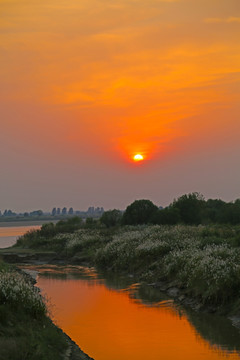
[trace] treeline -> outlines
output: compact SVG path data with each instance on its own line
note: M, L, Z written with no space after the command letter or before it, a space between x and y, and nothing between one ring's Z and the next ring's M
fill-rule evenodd
M104 208L102 207L96 207L90 206L87 211L74 210L73 207L67 208L68 207L58 208L54 207L51 212L44 212L41 210L35 210L31 212L27 212L19 213L15 212L10 209L6 209L2 212L0 209L0 217L9 218L19 218L40 217L57 217L61 219L63 217L74 216L74 215L82 217L92 217L96 218L101 216L104 212Z
M17 213L9 209L5 209L2 214L1 210L0 212L0 216L3 217L19 217L17 216L24 217L36 217L43 216L44 214L42 210L36 210L31 212Z
M219 224L229 224L233 225L240 224L240 198L233 202L225 202L219 199L211 199L205 200L202 194L196 192L184 195L174 200L167 208L159 208L149 200L137 200L130 204L123 213L117 209L106 211L100 219L100 222L108 227L119 225L157 224L175 225L180 223L189 225L210 224L216 223Z
M71 218L61 220L56 223L45 223L40 230L31 231L27 233L19 239L20 242L28 238L32 241L33 237L39 238L50 238L62 233L72 233L79 229L90 229L106 227L110 228L127 225L142 225L146 224L159 225L173 225L180 224L191 225L226 224L235 225L240 224L240 199L233 202L225 202L219 199L214 199L205 200L201 194L197 193L191 193L182 196L172 202L168 207L160 208L154 204L149 200L137 200L128 206L125 211L115 209L104 212L100 218L96 218L93 216L89 216L84 219L80 216L72 216Z

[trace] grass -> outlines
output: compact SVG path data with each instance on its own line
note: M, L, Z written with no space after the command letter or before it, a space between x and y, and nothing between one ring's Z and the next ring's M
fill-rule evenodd
M67 347L66 341L60 329L56 328L47 317L34 318L25 310L19 308L18 311L14 311L10 305L2 304L0 306L0 335L0 360L25 360L29 359L34 360L57 360L61 359Z
M6 272L10 270L11 269L10 265L7 264L0 259L0 274L4 272Z
M114 229L107 229L99 228L91 229L81 228L70 232L56 233L56 228L52 227L48 233L49 235L44 237L41 231L35 231L20 238L15 248L30 248L40 251L55 251L65 257L76 257L87 260L101 270L108 270L112 272L131 273L142 281L155 282L161 280L174 281L180 287L185 289L192 296L198 297L203 303L223 305L239 297L240 293L240 226L224 226L220 225L196 226L179 225L169 226L165 225L147 226L127 226Z
M61 330L54 326L51 321L47 316L47 308L45 303L38 290L29 282L25 276L15 271L14 268L0 261L0 360L53 360L61 359L67 347L66 340Z
M14 271L2 271L0 274L0 303L10 305L12 309L16 311L23 310L29 313L35 318L39 318L42 316L46 315L47 309L43 299L39 292L37 288L33 287L31 283L21 274Z
M155 226L139 228L139 230L130 230L114 236L113 240L97 251L96 262L100 267L108 268L112 271L124 271L131 272L140 276L141 280L150 281L157 281L163 279L170 281L174 280L179 287L187 289L190 294L199 298L203 303L224 304L238 297L240 293L240 266L239 262L240 250L237 239L238 239L240 228L220 228L181 226ZM214 238L212 234L214 231Z

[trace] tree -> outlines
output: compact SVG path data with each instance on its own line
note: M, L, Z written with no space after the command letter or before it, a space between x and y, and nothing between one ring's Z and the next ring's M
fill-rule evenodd
M203 212L205 204L204 196L197 192L193 192L195 193L190 193L186 195L184 195L175 200L171 206L174 208L179 210L179 213L182 221L187 224L200 224L202 220Z
M217 221L221 223L230 224L235 225L240 223L240 207L239 200L238 200L234 202L236 203L225 203L223 207L220 210L217 217Z
M42 216L43 215L43 211L41 210L36 210L31 212L30 211L30 216Z
M62 215L66 215L67 213L67 208L65 206L62 210Z
M10 217L11 216L16 216L17 214L11 210L7 210L7 208L4 212L3 216L9 217L8 216Z
M179 211L179 209L170 206L164 209L159 209L157 213L155 214L154 219L154 223L159 225L162 224L173 225L178 223L181 219Z
M79 216L76 216L72 217L67 220L61 220L57 222L56 227L58 232L63 233L72 232L81 228L82 226L82 218L79 217Z
M123 224L130 225L145 224L154 222L154 217L158 211L158 207L151 202L150 200L146 200L142 199L143 200L137 200L135 201L126 208L126 210L123 215Z
M208 199L206 202L205 206L204 217L205 222L209 223L215 223L219 221L219 215L226 204L225 202L219 199Z
M91 217L87 217L85 223L85 227L88 228L95 228L97 225L97 221L95 220L93 220L95 219Z
M72 207L70 207L68 213L69 215L73 215L73 211L74 212Z
M47 237L48 238L55 235L57 233L55 224L51 223L46 223L42 225L40 232L43 237Z
M114 209L113 210L105 211L101 217L99 221L107 227L111 227L115 226L120 225L122 217L122 214L120 210Z

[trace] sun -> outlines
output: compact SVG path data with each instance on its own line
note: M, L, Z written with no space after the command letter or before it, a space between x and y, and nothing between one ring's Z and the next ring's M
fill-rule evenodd
M144 159L143 155L139 154L135 154L137 155L134 155L133 160L137 162L140 161L144 160Z

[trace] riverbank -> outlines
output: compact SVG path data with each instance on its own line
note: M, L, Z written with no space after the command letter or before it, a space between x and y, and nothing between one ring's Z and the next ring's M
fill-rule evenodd
M26 273L0 261L0 350L0 360L23 360L27 359L36 360L91 360L65 333L52 322L48 316L47 306L38 289L34 287L34 280Z
M20 227L37 226L41 226L46 223L58 223L56 222L60 220L57 220L46 219L41 220L41 219L32 220L28 220L24 219L25 220L18 220L14 219L10 221L0 221L0 228L11 227Z
M120 271L118 274L132 279L132 281L157 289L171 298L177 303L190 308L197 312L214 313L225 316L231 319L234 325L240 329L240 303L238 298L231 300L227 303L205 303L200 296L193 296L190 290L180 284L178 280L172 280L158 276L157 281L152 282L152 276L149 282L142 273L131 273L124 271ZM18 265L21 269L24 265L29 266L55 265L60 267L71 265L71 266L80 265L90 267L95 265L88 260L88 262L85 256L81 257L80 255L71 257L65 256L61 256L55 252L36 252L29 249L26 253L23 249L19 249L19 254L16 250L12 249L7 252L2 252L1 256L6 262ZM101 267L96 268L103 274L103 277L112 274L112 270Z
M43 264L77 264L95 266L98 270L130 276L139 282L143 282L159 288L166 292L177 301L196 310L221 313L238 319L240 312L240 227L214 225L210 226L186 226L182 225L170 226L129 226L107 229L102 227L94 228L87 228L75 221L55 224L47 224L40 230L30 232L21 237L14 247L0 251L0 255L7 261L14 263Z
M179 302L186 306L190 306L196 310L222 313L231 316L238 316L240 312L239 289L240 275L238 236L239 228L175 226L171 227L161 226L149 226L147 227L127 227L119 229L114 232L96 229L82 229L72 233L61 233L49 238L41 236L41 232L34 232L20 238L17 246L0 251L1 256L9 263L46 264L64 265L75 264L94 266L101 271L114 272L134 277L138 282L144 282L154 287L158 287Z

